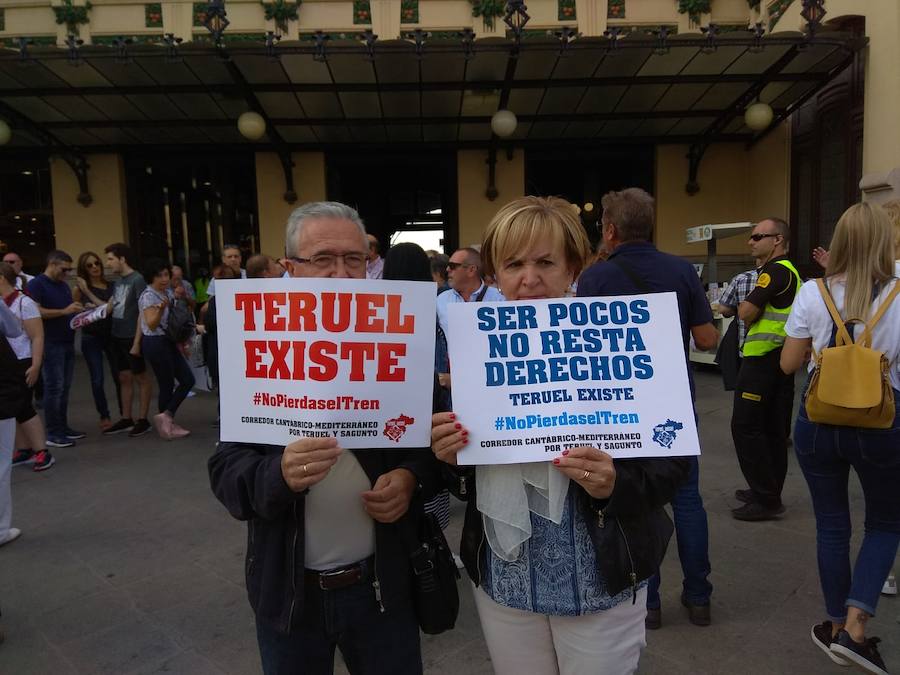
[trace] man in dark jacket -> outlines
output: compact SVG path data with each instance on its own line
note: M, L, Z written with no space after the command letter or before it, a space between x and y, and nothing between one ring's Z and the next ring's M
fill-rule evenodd
M222 442L208 464L213 492L235 518L248 521L247 590L256 618L258 642L265 674L332 673L335 645L340 650L351 673L422 673L418 626L410 598L409 550L402 533L415 532L420 497L435 491L436 467L429 449L341 451L334 439L302 438L283 447ZM288 272L295 277L365 278L368 241L356 210L339 203L323 202L304 205L289 217L286 236Z
M676 293L681 326L681 336L686 362L690 336L701 350L714 348L718 340L709 303L693 266L683 259L658 251L651 242L654 219L654 199L643 190L633 188L618 192L609 193L602 198L603 212L601 222L604 247L610 254L607 262L599 263L586 270L578 281L577 296L603 296L672 291ZM689 610L689 618L694 625L705 626L710 624L710 598L712 587L707 578L711 570L708 555L708 527L707 516L699 491L699 465L697 457L689 457L690 472L687 482L681 486L672 502L679 555L684 575L681 603ZM654 630L661 625L659 575L654 575L649 584L647 627ZM694 383L688 366L691 395L694 399Z

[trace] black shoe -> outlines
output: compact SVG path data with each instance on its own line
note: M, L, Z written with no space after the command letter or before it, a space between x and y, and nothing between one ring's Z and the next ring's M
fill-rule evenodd
M122 418L105 430L103 432L104 435L115 435L129 430L134 427L134 421L130 418Z
M65 432L66 438L70 440L80 440L86 438L86 433L81 431L75 430L68 427Z
M705 627L711 625L711 613L709 604L701 605L691 604L683 594L681 600L681 604L688 609L690 622L697 626Z
M831 651L830 647L834 640L832 636L832 624L829 620L822 623L814 625L811 630L811 636L814 644L825 652L826 655L836 664L842 666L850 666L852 663L836 652Z
M147 419L138 419L134 425L129 433L128 432L129 437L136 437L140 436L149 432L152 428L150 424Z
M776 519L780 514L784 513L784 506L780 505L776 507L768 507L757 502L752 502L731 510L733 517L738 520L753 522L771 520Z
M845 630L840 630L830 646L830 651L842 656L864 671L877 675L888 675L884 662L877 650L877 644L881 641L875 637L866 639L863 643L856 643Z
M750 489L737 489L734 494L735 498L740 501L744 503L751 503L757 501L754 492Z
M645 620L645 628L648 630L657 630L661 628L661 608L651 609L648 608Z

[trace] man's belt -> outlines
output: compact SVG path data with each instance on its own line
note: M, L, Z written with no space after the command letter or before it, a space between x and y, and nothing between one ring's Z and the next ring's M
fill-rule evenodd
M351 586L368 580L372 568L373 556L353 565L324 571L306 570L305 575L306 582L314 584L323 590L335 590Z

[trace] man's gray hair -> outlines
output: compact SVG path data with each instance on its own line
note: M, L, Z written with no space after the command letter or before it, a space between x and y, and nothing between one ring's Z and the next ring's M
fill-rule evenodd
M293 211L289 217L286 225L285 254L289 257L297 253L296 248L297 242L304 223L307 219L324 219L347 220L357 225L363 238L367 238L364 224L357 211L351 207L342 203L330 201L320 201L307 203ZM368 246L368 241L366 241L366 249Z
M635 241L652 241L655 214L654 210L655 202L654 198L644 190L639 188L628 188L621 191L614 191L606 193L601 199L603 211L601 222L605 224L612 223L617 228L620 241L624 243Z

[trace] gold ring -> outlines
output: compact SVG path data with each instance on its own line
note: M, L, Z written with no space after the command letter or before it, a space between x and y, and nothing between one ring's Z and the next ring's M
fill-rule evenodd
M588 478L591 474L591 472L587 470L585 470L581 480L587 480Z
M302 467L303 473L306 474L308 473L307 466L307 464L304 464Z

